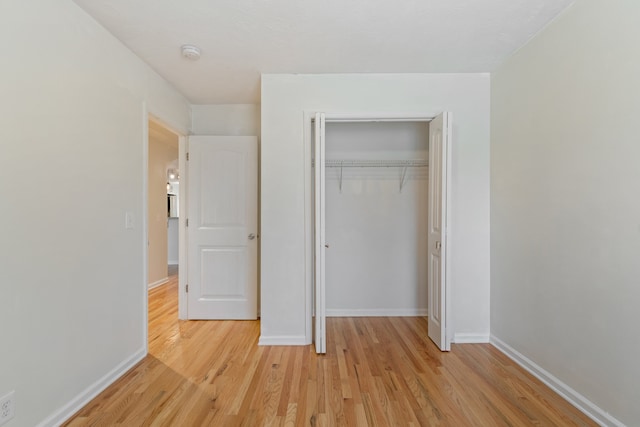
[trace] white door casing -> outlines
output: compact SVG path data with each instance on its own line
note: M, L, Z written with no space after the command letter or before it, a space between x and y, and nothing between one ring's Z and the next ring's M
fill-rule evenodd
M326 248L325 235L325 113L316 113L315 118L314 149L315 149L314 164L314 187L315 199L314 222L315 228L314 251L315 261L314 268L315 308L314 329L315 335L314 339L316 352L321 354L326 353L326 324L325 279L325 252Z
M451 156L451 114L446 112L439 115L430 122L429 131L429 173L428 216L428 312L428 334L430 338L442 351L450 351L450 341L447 334L447 210L448 180Z
M258 246L257 195L258 150L257 137L247 136L191 136L189 140L188 179L187 188L188 206L187 215L188 315L188 319L240 319L251 320L257 318L257 250Z

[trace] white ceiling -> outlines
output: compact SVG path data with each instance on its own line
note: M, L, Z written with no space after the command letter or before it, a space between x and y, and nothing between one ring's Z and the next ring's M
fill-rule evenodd
M260 73L401 73L490 72L540 30L574 0L326 0L320 1L298 0L73 0L78 4L195 104L259 103ZM194 44L202 49L202 58L195 63L181 57L180 46L184 44Z

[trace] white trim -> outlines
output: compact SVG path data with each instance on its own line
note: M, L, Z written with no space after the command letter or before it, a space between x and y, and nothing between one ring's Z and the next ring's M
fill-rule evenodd
M325 122L429 122L435 118L439 113L417 113L413 112L399 113L381 112L359 113L331 112L333 113L325 113ZM312 122L314 119L312 116Z
M166 277L149 284L148 285L148 290L150 290L157 287L162 285L168 282L169 281L169 277Z
M600 425L604 426L619 427L625 427L624 424L599 407L575 390L534 362L494 335L490 335L490 342L491 344L550 388L557 393L567 401Z
M471 344L490 343L490 333L455 333L453 337L453 343L460 344Z
M149 122L152 118L147 105L146 101L143 101L142 108L143 116L142 114L143 121L142 125L143 131L142 149L143 149L142 157L143 161L142 168L142 217L140 222L142 227L142 267L143 286L141 286L143 303L142 310L142 329L143 333L142 340L144 348L144 353L148 354L148 304L149 276L148 272L149 258L149 236L148 223L149 199L148 188L149 166Z
M453 293L451 267L453 257L451 251L452 219L453 211L452 207L453 191L453 177L452 173L453 167L453 145L454 141L453 128L453 112L444 111L443 114L445 121L442 125L447 127L447 148L446 163L447 161L446 177L447 187L443 196L445 199L447 213L445 226L443 230L443 234L442 239L446 241L446 245L445 249L446 253L445 278L446 278L445 287L446 308L445 315L445 328L446 350L450 352L450 346L454 336L453 321Z
M179 265L179 261L177 260L168 260L168 265L171 266Z
M117 380L138 363L145 358L147 353L144 347L119 364L113 369L101 378L95 382L62 407L50 415L36 426L41 427L59 426L90 402L94 398Z
M410 308L408 309L326 309L326 316L329 317L424 317L428 315L427 308Z
M186 288L188 281L188 266L187 237L186 218L188 218L188 187L189 171L186 158L188 150L188 137L181 135L179 137L179 167L181 178L181 186L179 194L179 202L180 210L178 222L179 232L179 251L178 256L179 272L178 279L179 283L178 302L178 318L185 321L188 317L188 308Z
M315 111L304 111L303 118L304 186L304 206L305 214L304 219L305 223L304 228L305 284L305 341L313 343L313 331L312 331L314 311L313 300L313 281L314 261L313 257L314 249L314 220L313 191L312 187L314 183L312 176L314 172L311 166L312 155L311 152L311 139L313 130L312 119L315 119Z
M261 335L258 342L258 346L302 346L311 344L304 335L296 336L267 336Z

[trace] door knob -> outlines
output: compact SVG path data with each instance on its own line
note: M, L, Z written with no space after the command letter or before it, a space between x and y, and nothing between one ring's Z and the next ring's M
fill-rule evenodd
M248 239L250 240L254 240L256 236L254 235L256 234L252 233L248 235Z

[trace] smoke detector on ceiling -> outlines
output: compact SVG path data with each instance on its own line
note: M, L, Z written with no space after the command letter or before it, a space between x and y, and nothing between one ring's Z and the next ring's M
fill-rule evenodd
M191 45L183 45L181 48L182 53L183 57L194 61L199 59L201 54L201 52L199 48L195 46Z

